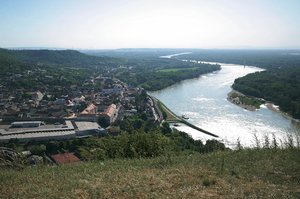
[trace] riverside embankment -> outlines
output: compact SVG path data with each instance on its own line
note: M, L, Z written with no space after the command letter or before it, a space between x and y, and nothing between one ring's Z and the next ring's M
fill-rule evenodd
M191 128L199 131L213 137L218 138L219 136L214 134L199 127L189 122L185 119L179 116L174 113L168 108L159 100L156 98L152 96L148 96L153 100L154 104L154 105L159 115L162 115L162 117L166 117L164 119L165 122L178 124L179 123L185 124L185 125L190 127Z

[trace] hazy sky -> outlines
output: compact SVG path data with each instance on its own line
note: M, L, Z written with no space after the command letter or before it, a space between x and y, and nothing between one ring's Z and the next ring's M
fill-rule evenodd
M157 47L162 48L300 48L300 0L167 0L0 0L0 47L49 47L72 48L96 48L100 49L107 48L153 48Z

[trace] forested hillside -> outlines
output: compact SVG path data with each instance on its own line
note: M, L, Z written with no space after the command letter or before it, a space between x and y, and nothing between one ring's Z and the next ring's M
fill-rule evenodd
M0 56L1 60L0 63L11 61L28 64L51 65L60 65L76 67L86 67L103 65L107 65L111 66L120 63L120 59L115 58L103 57L99 57L87 55L74 50L14 50L0 49Z
M12 91L16 89L37 90L48 90L45 88L63 87L67 90L71 85L82 86L85 80L96 74L100 74L107 75L111 69L119 66L122 60L117 58L99 57L90 56L73 50L14 50L0 49L0 69L1 85L5 88Z

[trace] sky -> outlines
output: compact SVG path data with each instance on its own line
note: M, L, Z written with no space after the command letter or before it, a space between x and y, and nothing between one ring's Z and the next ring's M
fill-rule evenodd
M145 48L288 48L292 49L300 48L300 0L0 0L0 47L4 48L13 47L38 47L84 49Z

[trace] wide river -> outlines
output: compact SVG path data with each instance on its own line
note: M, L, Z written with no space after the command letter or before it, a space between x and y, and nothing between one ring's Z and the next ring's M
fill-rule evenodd
M263 104L259 110L253 112L244 109L231 103L227 100L227 94L232 90L231 86L236 78L244 76L247 74L256 72L262 70L260 68L230 64L220 64L222 69L219 71L200 76L199 78L186 80L161 90L149 93L161 101L169 108L178 115L185 115L189 117L189 122L219 136L222 141L229 147L234 148L238 139L243 146L253 147L256 143L255 138L256 135L262 143L267 135L272 140L274 134L279 143L287 139L287 133L295 130L296 127L292 121L284 116L280 113L271 111ZM195 139L200 139L205 142L208 139L214 138L184 125L175 128L189 134Z

